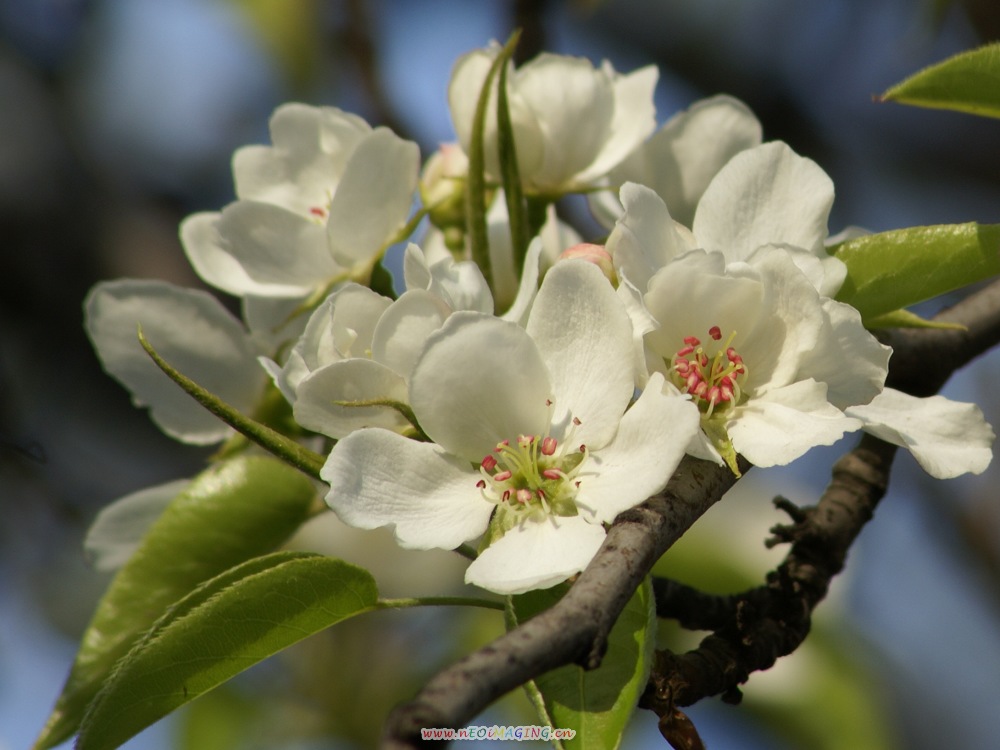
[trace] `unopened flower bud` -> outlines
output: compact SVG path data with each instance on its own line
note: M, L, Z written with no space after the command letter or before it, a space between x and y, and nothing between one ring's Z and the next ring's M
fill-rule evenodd
M458 227L464 229L465 213L465 195L468 166L468 159L458 144L450 143L441 145L440 149L429 158L424 167L420 182L420 191L423 204L429 208L429 218L434 225L444 231Z
M558 260L581 259L592 263L597 266L613 285L617 286L618 280L613 265L611 256L607 251L604 246L590 243L580 243L560 253Z

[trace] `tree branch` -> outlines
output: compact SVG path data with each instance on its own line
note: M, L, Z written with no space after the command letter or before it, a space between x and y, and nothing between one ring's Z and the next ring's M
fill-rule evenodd
M723 693L733 702L738 700L736 686L746 681L751 672L770 668L778 657L792 653L808 635L813 608L825 597L832 579L843 568L849 547L870 518L888 486L889 471L896 447L866 435L859 446L836 462L832 480L817 506L805 509L799 521L790 526L775 528L778 540L792 542L792 548L780 567L768 575L767 585L736 598L734 614L695 649L679 656L666 651L658 652L648 688L640 705L655 711L660 717L672 716L676 706L688 706L705 697Z
M421 727L461 727L501 695L553 668L572 662L589 669L599 666L608 632L637 586L658 558L736 482L730 470L688 457L662 493L617 517L595 558L559 603L434 676L413 700L390 713L385 729L383 748L422 748ZM734 616L695 651L680 657L668 655L656 671L645 704L659 712L720 692L728 692L754 670L795 649L808 632L811 610L825 596L831 578L842 569L849 548L884 493L895 448L865 435L859 447L839 460L834 468L833 480L816 507L804 510L792 526L775 529L779 540L793 542L789 555L763 588L737 605ZM920 395L936 391L956 368L1000 342L1000 283L995 283L937 317L966 326L967 331L933 330L894 332L890 339L896 350L892 362L892 383Z
M661 726L679 714L675 707L690 705L705 697L719 694L731 701L739 701L738 685L746 681L751 672L770 668L778 657L792 653L808 635L813 610L826 595L832 578L843 568L849 548L870 518L887 489L891 463L897 448L865 434L858 447L840 459L833 468L833 479L816 506L800 510L779 499L776 504L792 514L794 524L774 528L775 542L793 545L782 564L768 576L767 585L730 599L733 614L695 649L682 655L659 651L649 684L640 704L661 716ZM910 329L894 331L891 340L894 347L889 382L916 395L929 395L940 389L952 372L1000 342L1000 282L996 282L939 315L937 320L963 324L967 329Z
M420 729L431 727L461 727L499 697L550 669L574 662L587 669L597 668L604 653L607 635L630 597L658 558L736 482L728 468L687 457L663 492L618 516L595 557L559 603L434 676L412 701L399 707L388 717L383 742L384 748L415 748L429 745L420 741ZM745 461L740 469L750 470Z

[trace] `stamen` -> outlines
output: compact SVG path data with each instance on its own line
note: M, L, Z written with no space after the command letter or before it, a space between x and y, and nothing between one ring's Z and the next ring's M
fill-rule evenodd
M571 516L577 513L575 502L579 482L574 481L587 455L585 445L580 446L581 455L566 449L572 442L572 435L581 421L574 417L569 427L561 437L545 434L521 434L512 440L504 440L496 444L494 451L481 460L476 485L485 500L503 506L508 513L513 513L515 518L540 518L544 516ZM545 402L550 410L554 408L550 399Z
M737 335L733 330L719 348L708 344L709 352L694 335L682 338L684 344L671 359L671 378L674 384L693 397L706 418L711 417L716 408L727 408L739 402L742 395L741 381L747 375L747 367L742 357L731 344ZM721 326L713 325L707 331L712 341L723 342Z

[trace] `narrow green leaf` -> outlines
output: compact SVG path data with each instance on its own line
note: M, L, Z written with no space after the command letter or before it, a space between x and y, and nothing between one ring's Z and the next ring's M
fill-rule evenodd
M847 277L836 298L857 308L866 322L914 304L985 279L1000 273L1000 225L966 224L916 227L862 236L847 241L834 248L834 254L847 265Z
M74 665L54 709L34 746L36 750L53 747L71 736L77 729L87 707L115 663L167 608L202 582L235 565L275 549L306 520L315 497L315 487L301 473L269 457L244 456L217 464L197 477L170 504L145 535L133 555L112 580L84 634Z
M324 457L305 448L286 436L244 415L228 404L175 369L158 354L144 336L140 328L138 335L141 345L162 371L204 407L246 437L286 462L302 471L315 479L320 480L319 472L324 463Z
M285 552L250 561L203 584L173 607L118 665L87 711L77 744L77 750L111 750L172 711L281 650L344 619L373 609L377 600L376 582L367 571L342 561L312 554Z
M486 216L488 191L485 174L486 168L485 137L487 114L492 94L493 83L499 70L505 67L512 54L519 32L515 32L490 67L477 101L468 156L469 160L466 193L466 220L472 260L478 265L488 285L493 288L492 268L489 253L489 245Z
M540 676L527 691L538 709L541 721L554 728L575 729L575 738L561 742L567 750L612 750L620 745L627 724L646 685L653 652L656 629L655 611L651 583L648 576L626 606L610 634L607 651L599 669L587 672L575 665L568 665ZM566 590L565 585L511 597L507 616L509 628L552 606Z
M866 320L865 324L869 329L884 328L924 328L943 329L962 330L966 327L959 324L933 321L923 318L907 310L902 309Z
M469 162L466 195L466 220L471 259L478 265L489 287L493 287L492 269L489 253L489 243L486 216L487 191L485 173L485 159L484 130L491 86L497 70L498 57L489 71L479 96L474 117L468 157Z
M995 43L958 54L940 63L928 67L890 88L882 95L880 99L918 106L951 110L992 117L1000 117L1000 43Z
M497 122L498 154L500 163L501 177L507 206L515 272L520 276L522 271L530 237L529 232L526 206L519 174L516 148L507 92L507 76L508 66L506 62L512 58L520 37L520 30L513 33L498 58L504 61L499 70L497 109Z

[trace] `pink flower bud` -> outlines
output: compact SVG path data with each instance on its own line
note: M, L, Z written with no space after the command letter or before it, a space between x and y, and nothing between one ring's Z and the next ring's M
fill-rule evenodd
M617 284L617 278L613 265L611 256L603 246L590 243L580 243L562 252L557 260L581 259L596 265L613 284Z

